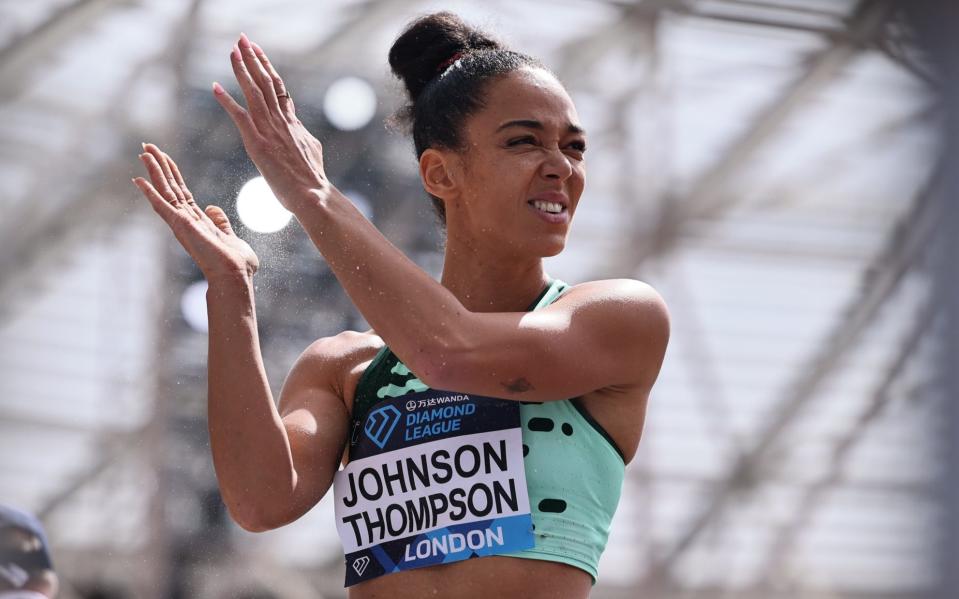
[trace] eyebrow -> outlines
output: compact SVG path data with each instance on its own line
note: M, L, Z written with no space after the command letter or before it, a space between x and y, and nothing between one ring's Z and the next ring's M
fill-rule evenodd
M545 127L542 122L532 119L517 119L504 122L497 128L496 133L510 127L521 127L544 131ZM567 133L585 135L585 130L580 126L570 123L567 127Z

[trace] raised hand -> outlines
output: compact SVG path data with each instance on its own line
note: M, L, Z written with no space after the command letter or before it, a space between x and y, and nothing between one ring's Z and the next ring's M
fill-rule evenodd
M253 276L259 265L258 258L250 246L235 234L225 213L219 207L212 205L201 211L187 187L177 166L169 156L153 144L144 144L144 153L140 154L140 158L147 170L150 180L139 177L132 179L156 211L170 227L176 238L193 259L208 280L221 276L232 277L238 275Z
M322 201L332 189L323 169L322 145L303 125L296 116L293 102L281 78L261 48L242 35L232 50L231 62L237 80L245 96L248 108L244 109L216 82L213 86L214 96L227 112L239 130L246 151L270 186L279 201L296 216L300 210Z

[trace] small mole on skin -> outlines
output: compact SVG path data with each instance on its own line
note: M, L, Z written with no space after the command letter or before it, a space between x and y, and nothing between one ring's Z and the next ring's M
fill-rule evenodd
M510 382L500 383L507 390L514 393L521 393L529 391L533 389L533 386L524 378L520 378Z

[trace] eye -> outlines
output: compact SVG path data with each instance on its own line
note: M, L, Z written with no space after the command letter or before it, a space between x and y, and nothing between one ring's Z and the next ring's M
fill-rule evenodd
M507 146L511 147L520 145L528 143L531 144L535 144L536 142L535 138L531 136L525 136L511 139L507 142Z
M567 145L569 147L577 152L584 153L586 150L586 145L585 141L580 140L576 140Z

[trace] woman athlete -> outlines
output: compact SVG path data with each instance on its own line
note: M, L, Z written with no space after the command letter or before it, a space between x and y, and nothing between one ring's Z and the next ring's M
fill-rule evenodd
M404 115L412 129L422 183L445 222L447 237L441 282L436 282L388 241L325 176L321 143L304 128L283 82L260 47L241 35L231 54L232 67L246 100L246 109L214 82L213 95L235 122L247 152L281 203L296 216L372 329L365 332L348 331L313 342L294 363L275 407L259 348L252 281L259 259L217 206L198 207L172 158L150 143L140 157L150 177L133 180L203 272L209 284L209 427L214 464L222 495L232 517L246 530L265 531L290 523L309 511L333 487L346 558L351 598L498 597L584 598L589 594L621 490L624 466L634 457L641 435L648 396L660 369L669 335L668 311L659 295L649 285L630 279L600 280L569 286L546 275L541 259L562 252L585 183L585 134L570 97L555 76L535 59L506 49L448 12L414 20L393 45L389 58L394 73L405 82L411 101Z

